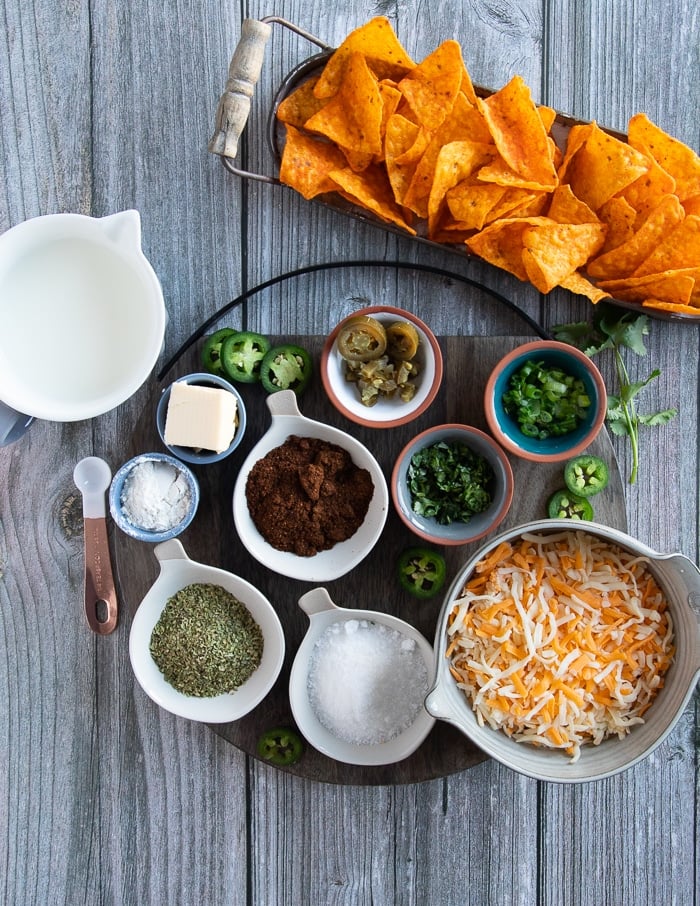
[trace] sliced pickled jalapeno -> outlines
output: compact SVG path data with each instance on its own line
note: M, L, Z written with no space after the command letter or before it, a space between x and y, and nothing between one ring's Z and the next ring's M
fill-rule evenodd
M387 344L387 335L384 326L376 319L370 316L360 315L350 318L340 326L337 337L337 345L338 351L343 358L350 362L361 362L371 361L380 357L384 354Z
M420 340L418 332L414 325L406 321L400 321L390 324L386 329L386 336L387 342L386 351L390 358L402 361L409 361L414 358L418 351Z

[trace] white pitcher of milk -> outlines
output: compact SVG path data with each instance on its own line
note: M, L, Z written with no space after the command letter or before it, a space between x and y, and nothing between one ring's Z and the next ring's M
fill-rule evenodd
M141 225L138 211L128 210L101 218L69 213L45 215L22 222L0 236L0 446L11 443L21 436L34 418L63 422L88 419L113 409L136 392L152 370L162 348L167 317L160 282L141 249Z

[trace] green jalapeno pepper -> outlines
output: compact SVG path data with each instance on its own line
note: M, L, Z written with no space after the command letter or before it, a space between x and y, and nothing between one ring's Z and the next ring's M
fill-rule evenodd
M600 492L607 486L609 479L609 471L605 462L597 456L590 454L583 454L567 462L564 471L564 480L567 487L572 493L582 497L590 497Z
M225 374L221 360L221 348L224 340L228 337L235 335L236 331L231 328L222 328L205 338L204 344L202 348L201 359L204 370L210 373L225 377Z
M246 331L234 333L223 340L220 353L221 363L226 376L231 380L246 383L254 383L260 379L260 369L263 358L270 348L270 341L261 334Z
M592 521L594 514L593 507L588 499L571 493L566 487L554 493L549 499L547 506L547 513L550 518L566 518L575 520Z
M270 348L262 360L260 368L260 377L263 388L270 394L280 390L289 389L293 390L297 396L302 394L308 385L312 375L313 365L311 356L305 349L297 345L288 344Z
M281 766L291 765L299 761L303 753L303 743L299 735L288 727L276 727L265 732L258 741L256 750L259 757L273 764Z
M398 574L400 583L404 589L416 597L423 599L432 597L439 592L444 583L446 575L446 563L444 557L437 551L419 547L407 548L400 556L398 563Z

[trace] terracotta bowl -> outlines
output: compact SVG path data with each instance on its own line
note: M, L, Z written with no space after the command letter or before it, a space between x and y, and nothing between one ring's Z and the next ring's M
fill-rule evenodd
M437 395L443 377L443 362L440 347L432 331L423 321L408 311L389 306L375 306L361 309L344 318L328 336L321 353L321 375L324 388L329 399L338 411L355 423L374 428L390 428L405 424L415 419L426 411ZM395 321L408 321L417 329L420 345L415 360L420 369L415 381L417 388L415 395L408 403L397 397L381 397L371 408L362 403L356 384L347 381L345 374L345 363L338 350L337 343L338 334L349 319L365 315L370 316L387 325Z
M604 425L607 409L607 394L603 379L596 365L583 352L563 342L539 340L521 345L502 358L494 368L486 384L484 395L484 405L487 422L494 437L506 450L524 459L537 462L558 462L576 456L589 446L598 435ZM514 418L505 411L503 397L509 386L510 378L528 361L542 362L547 366L557 366L567 373L581 380L591 401L586 417L575 430L561 436L538 439L526 436Z

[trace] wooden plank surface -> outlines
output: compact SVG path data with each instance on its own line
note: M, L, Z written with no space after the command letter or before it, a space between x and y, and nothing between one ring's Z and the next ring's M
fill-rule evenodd
M96 639L88 632L82 612L82 546L80 503L72 483L72 467L84 454L104 455L114 468L126 458L137 422L153 394L150 383L125 404L97 420L72 424L37 423L21 443L0 450L0 897L8 906L52 903L421 904L690 904L698 902L697 693L673 733L652 757L618 778L573 788L529 781L488 760L449 777L398 786L342 786L286 775L250 758L206 727L174 718L152 705L135 684L128 660L128 614L113 637ZM66 210L102 216L132 206L141 212L144 248L163 284L170 316L164 356L171 354L198 323L250 285L311 262L368 257L456 266L444 254L339 218L281 189L235 179L205 151L242 17L277 13L335 44L375 12L357 1L338 6L282 0L278 4L135 0L129 4L5 0L0 51L1 160L0 231L32 216ZM410 53L419 60L446 38L458 38L474 82L497 88L518 72L541 102L620 130L638 109L699 151L696 109L700 94L699 19L694 0L494 3L490 0L381 4ZM679 550L697 560L698 331L658 322L651 325L647 359L626 358L635 379L659 366L663 374L642 395L645 410L677 405L680 415L666 427L641 433L641 477L625 490L629 532L659 550ZM278 334L324 334L362 299L380 303L398 294L442 336L517 336L523 324L480 293L451 281L359 272L306 277L277 295L268 291L237 311L233 323ZM296 37L274 33L242 152L250 168L271 166L264 137L265 105L280 77L309 52ZM458 269L504 293L548 326L589 316L587 303L558 290L546 296L476 261ZM613 441L623 478L630 472L629 445ZM614 381L612 359L599 362L608 381Z

